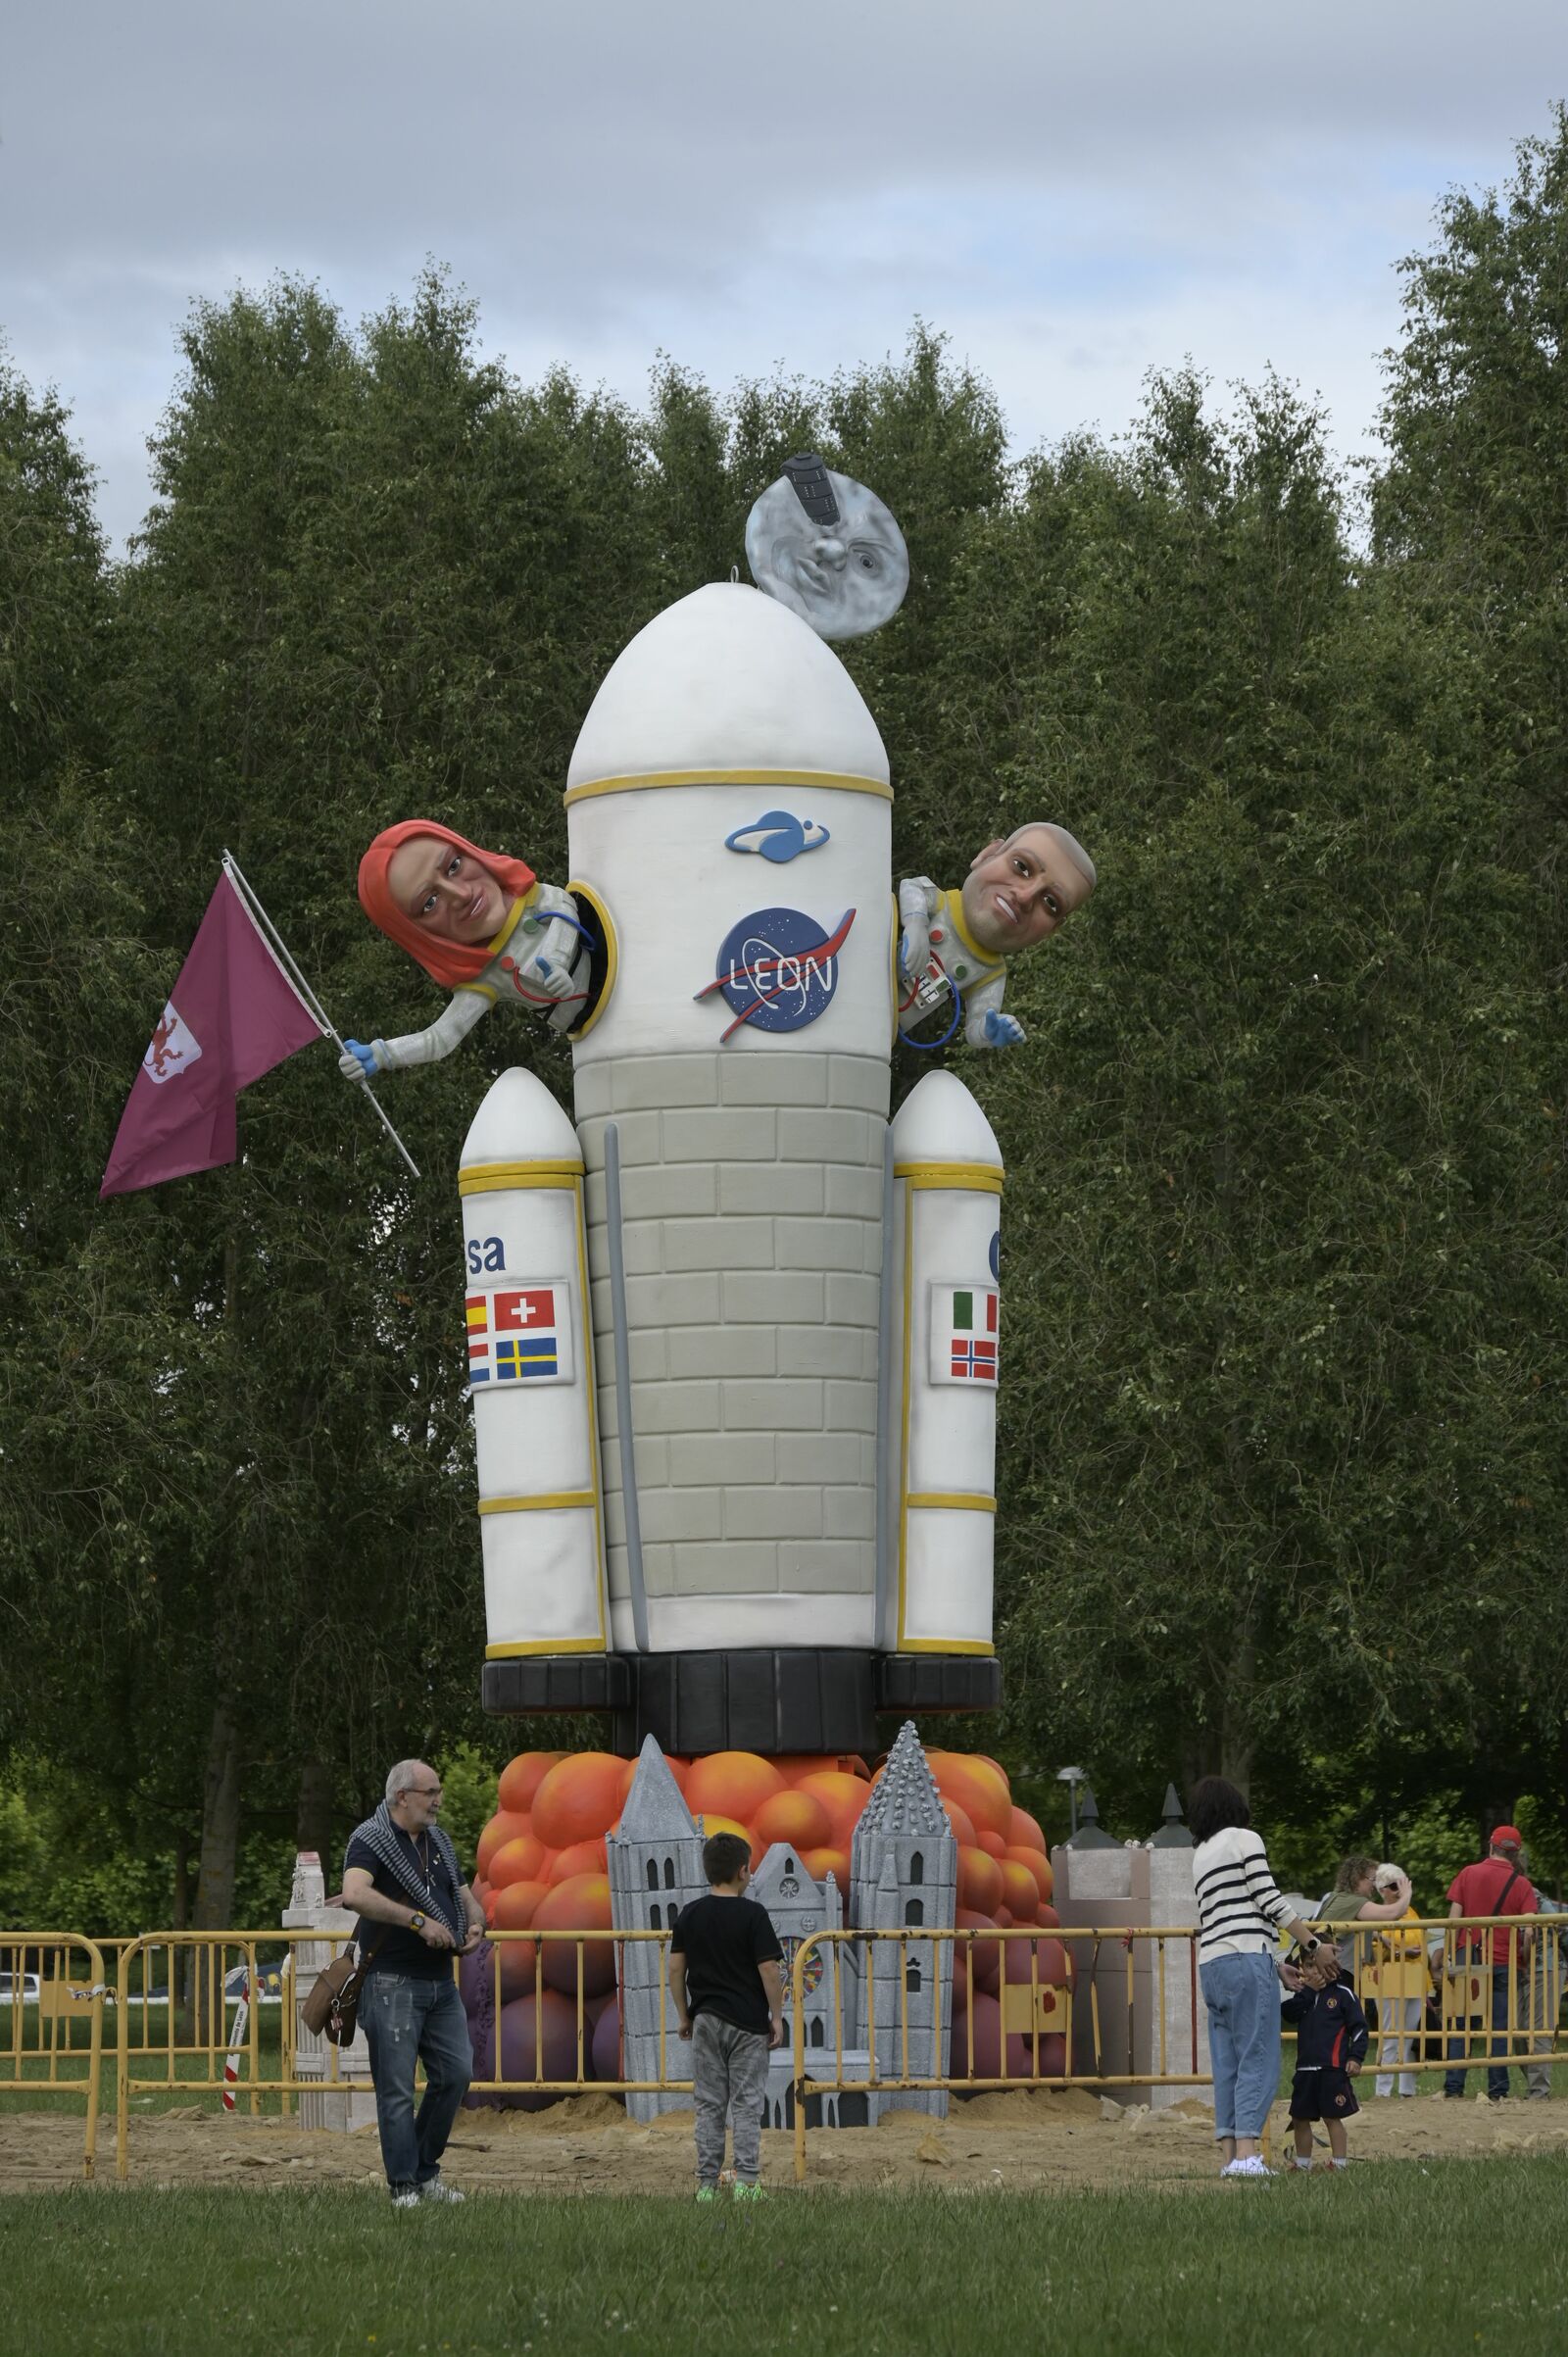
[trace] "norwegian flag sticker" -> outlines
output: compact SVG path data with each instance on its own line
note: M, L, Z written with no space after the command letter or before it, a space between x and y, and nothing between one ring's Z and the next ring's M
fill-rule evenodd
M998 1383L1000 1295L996 1287L935 1283L930 1287L930 1340L929 1378L933 1384L982 1384L994 1388Z

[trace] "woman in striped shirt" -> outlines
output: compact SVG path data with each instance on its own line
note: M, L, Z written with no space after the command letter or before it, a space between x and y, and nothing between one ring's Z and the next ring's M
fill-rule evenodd
M1249 1803L1237 1788L1220 1777L1200 1779L1191 1797L1187 1818L1195 1840L1194 1874L1199 1906L1200 1978L1208 2020L1216 2135L1225 2154L1223 2177L1269 2176L1259 2148L1263 2125L1278 2088L1281 2049L1280 1982L1295 1986L1297 1977L1279 1962L1278 1934L1286 1930L1309 1953L1320 1945L1310 1927L1294 1912L1275 1885L1261 1838L1251 1830Z

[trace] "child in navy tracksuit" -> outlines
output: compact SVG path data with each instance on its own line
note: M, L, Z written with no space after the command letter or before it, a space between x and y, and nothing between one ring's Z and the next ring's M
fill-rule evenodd
M1359 2073L1369 2038L1364 2013L1348 1977L1342 1974L1334 1942L1324 1939L1316 1955L1298 1959L1303 1986L1282 2002L1282 2021L1296 2024L1298 2035L1297 2066L1289 2108L1296 2145L1295 2167L1310 2171L1314 2121L1327 2124L1332 2169L1344 2169L1348 2163L1347 2120L1360 2109L1349 2081Z

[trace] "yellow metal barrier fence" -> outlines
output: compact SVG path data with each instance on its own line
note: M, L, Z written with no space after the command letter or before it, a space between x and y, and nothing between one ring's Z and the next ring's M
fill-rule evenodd
M1197 1929L1193 1927L1063 1927L1058 1928L824 1930L799 1942L791 1973L795 2176L806 2177L808 2126L848 2091L862 2095L1093 2087L1096 2090L1209 2087ZM1509 2063L1544 2074L1567 2053L1560 2019L1568 1976L1568 1917L1425 1919L1385 1926L1331 1926L1344 1965L1379 2009L1362 2072L1425 2069L1506 2071ZM996 1996L1000 2016L978 2051L974 2006L956 2005L946 2070L927 2034L911 2030L909 1996L922 1992L927 1973L952 1979L957 1971L960 1987ZM807 1989L830 1981L835 2037L814 2050L808 2039ZM846 2048L844 1989L852 1975L862 1983L865 2048ZM1067 1958L1064 1987L1056 1946Z
M31 2092L80 2093L84 2098L83 2178L90 2181L94 2175L101 2080L103 2007L106 1993L104 1958L96 1941L74 1933L19 1931L0 1934L0 2087Z
M1072 2085L1072 1980L1077 1974L1064 1936L1033 1927L993 1930L926 1927L915 1929L823 1930L800 1940L791 1968L794 2165L797 2183L807 2178L808 2114L826 2111L828 2097L882 2095ZM811 2043L807 2001L826 1981L831 1991L833 2037ZM974 1993L996 1996L995 2053L977 2051ZM846 2014L863 2027L864 2046L846 2042ZM943 2067L941 2023L953 2015L947 2068ZM819 2003L811 2008L813 2028L824 2020ZM1188 1945L1187 1932L1172 1935Z
M472 2078L470 2090L551 2100L562 2094L593 2092L627 2094L693 2091L688 2046L668 2035L669 1932L648 1930L622 1933L536 1932L487 1934L495 1951L489 1961L492 2017L499 2023L503 2007L531 1999L522 2027L517 2059L526 2063L531 2044L531 2066L520 2072L504 2072L506 2033L495 2035L492 2076ZM595 2034L585 2011L591 1999L620 1991L623 2005L635 1987L639 2003L658 2014L660 2063L655 2078L593 2077L585 2067ZM545 2003L549 1993L564 1999L573 2010L569 2031L575 2053L575 2075L550 2074L544 2067L552 2051L563 2053L562 2038L546 2030ZM670 2076L671 2059L680 2065L680 2076Z
M797 2177L805 2176L808 2114L839 2110L842 2095L1049 2087L1206 2088L1197 1934L1192 1927L825 1930L799 1941L791 1970L792 2106ZM316 2075L300 2072L292 1954L308 1941L336 1952L343 1937L302 1932L158 1932L122 1944L115 1977L117 2171L126 2175L130 2103L154 2091L236 2091L255 2115L271 2099L286 2113L299 2095L365 2084L342 2077L335 2048ZM501 2027L472 2089L528 2103L581 2092L691 2094L687 2050L668 2032L668 1933L492 1932L488 2012ZM1567 2052L1560 2029L1568 1921L1544 1916L1423 1921L1354 1930L1334 1926L1343 1956L1383 2012L1367 2053L1369 2075L1387 2038L1388 2068L1544 2069ZM84 2174L92 2175L98 2100L103 1971L101 1947L70 1934L6 1935L14 1976L50 1962L49 1986L87 1993L39 2005L39 2032L30 2046L13 2004L9 2084L80 2085L88 2102ZM658 2072L643 2079L593 2075L594 2006L612 1989L638 1993L645 2022L659 2021ZM960 1987L994 1996L999 2013L977 2032L978 2007L958 2004L945 2067L928 1998L935 1989L939 2024L956 1972ZM237 2055L228 2038L239 1991L275 1979L284 1961L275 2042L261 2005L251 2005ZM1403 1983L1426 1974L1417 2023ZM846 2048L850 2021L861 2025L863 2046Z
M350 2090L366 2081L342 2075L338 2048L327 2045L321 2075L300 2073L297 2007L315 1974L283 1970L275 2062L261 2004L251 2003L237 2055L228 2033L243 1993L276 1969L257 1951L284 1949L288 1956L311 1942L340 1953L349 1938L306 1928L287 1932L158 1932L124 1943L118 1962L116 2066L117 2176L126 2178L132 2100L160 2092L231 2092L258 2116L270 2098L286 2113L299 2095ZM470 2080L472 2091L543 2101L591 2091L615 2094L692 2091L685 2047L667 2037L668 1933L492 1932L488 1936L492 2021L511 2015L494 2039L490 2072ZM593 2076L591 2003L636 1977L643 1983L661 2022L658 2077L639 2080ZM165 2002L155 2016L134 1994L162 1970L170 1992L184 1979L186 2001ZM627 1950L654 1951L652 1970L628 1974ZM509 2010L521 2000L527 2008L522 2016Z
M1456 2076L1484 2066L1506 2082L1509 2065L1548 2074L1551 2060L1567 2053L1561 2027L1568 1916L1544 1915L1415 1920L1376 1927L1333 1926L1344 1961L1353 1970L1359 1994L1377 2004L1378 2018L1363 2068L1391 2074L1442 2065Z

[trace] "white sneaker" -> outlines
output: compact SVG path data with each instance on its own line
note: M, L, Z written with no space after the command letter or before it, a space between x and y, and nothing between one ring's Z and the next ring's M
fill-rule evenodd
M1243 2178L1250 2179L1268 2178L1275 2174L1267 2166L1259 2155L1250 2155L1232 2160L1221 2169L1221 2176L1226 2179Z
M438 2176L424 2184L418 2190L418 2199L428 2203L463 2203L466 2197L462 2190L448 2184Z
M412 2209L420 2205L420 2195L416 2188L406 2188L392 2194L391 2203L395 2209Z

